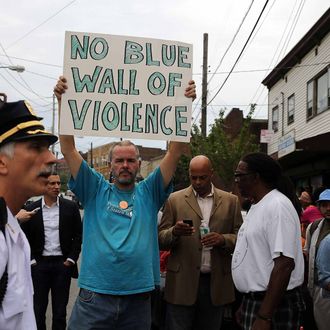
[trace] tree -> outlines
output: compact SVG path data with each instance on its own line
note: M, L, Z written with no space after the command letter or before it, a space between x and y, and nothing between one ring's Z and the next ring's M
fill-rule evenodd
M243 121L243 125L237 136L231 137L225 132L224 125L224 111L221 109L219 116L211 127L210 135L207 137L209 152L208 156L211 160L215 171L221 178L224 184L226 190L232 190L234 183L234 172L239 161L243 155L252 152L259 151L259 147L257 143L257 137L249 131L252 118L256 105L252 104L248 114Z
M62 171L58 174L60 175L61 185L61 192L66 192L68 188L67 185L70 178L70 174L69 171Z
M195 123L192 127L191 138L191 143L190 141L191 149L191 153L192 157L188 157L184 155L181 157L176 170L174 178L174 191L179 190L184 188L190 185L189 173L188 172L190 159L195 156L199 154L203 154L208 155L204 151L207 143L206 139L202 136L201 132Z
M250 152L254 152L259 150L256 136L250 132L250 125L256 104L252 104L249 113L243 121L243 125L237 136L230 136L225 129L225 125L224 110L220 110L219 116L211 126L210 132L207 137L203 137L200 130L197 125L193 125L192 130L191 149L193 157L199 154L203 154L210 158L215 172L221 179L225 190L232 191L234 186L234 172L239 161L243 155ZM185 187L189 185L189 177L188 172L189 162L189 158L181 158L175 178L175 183Z

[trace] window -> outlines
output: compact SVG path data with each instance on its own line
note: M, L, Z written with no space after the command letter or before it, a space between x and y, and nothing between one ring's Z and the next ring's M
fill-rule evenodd
M307 118L310 118L313 114L313 81L311 82L309 82L307 86Z
M288 124L294 122L294 118L295 104L295 97L293 93L288 99L287 107L288 111Z
M277 106L272 109L272 128L274 132L278 131L279 112L279 110L278 106Z
M330 107L330 67L328 70L328 95L327 93L328 97L328 104Z
M322 112L328 108L328 99L327 95L328 91L328 75L326 71L321 77L317 79L317 114Z
M317 115L330 108L330 68L325 69L327 70L323 70L323 71L310 81L307 84L307 118L311 118Z

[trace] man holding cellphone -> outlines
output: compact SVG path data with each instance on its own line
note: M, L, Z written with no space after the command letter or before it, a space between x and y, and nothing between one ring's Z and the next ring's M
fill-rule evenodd
M237 232L242 222L239 202L237 196L225 192L214 187L211 181L213 174L212 164L206 156L200 155L192 159L189 166L189 173L191 184L188 188L172 193L166 203L161 222L159 226L159 243L161 249L171 251L167 266L165 290L165 298L167 302L166 323L166 329L173 330L186 330L195 328L200 329L217 330L221 328L223 313L223 306L234 301L234 288L230 271L231 257L235 245ZM199 228L211 231L201 237Z
M37 213L40 209L40 207L38 207L30 211L24 210L26 209L21 209L17 214L16 216L15 216L19 223L21 224L31 219L31 217Z
M189 225L189 227L193 227L193 221L190 219L183 219L183 223L184 223Z

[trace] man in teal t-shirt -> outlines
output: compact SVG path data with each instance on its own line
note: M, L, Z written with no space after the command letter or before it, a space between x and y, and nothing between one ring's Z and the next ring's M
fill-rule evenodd
M156 169L152 174L128 191L120 189L117 185L111 184L100 174L91 169L84 160L75 180L71 179L69 185L70 189L75 193L85 209L83 239L82 262L79 280L79 287L100 293L115 295L126 295L144 292L150 292L160 282L159 254L154 252L158 249L157 232L157 213L171 191L172 185L164 190L160 168ZM117 182L121 182L122 174L116 177ZM129 148L116 146L115 150ZM127 140L122 143L129 145ZM108 251L102 254L98 251ZM134 181L134 174L130 180ZM132 150L136 148L131 145Z
M137 147L130 141L122 141L114 144L110 152L109 158L114 184L110 184L98 173L89 167L75 148L73 136L60 136L61 149L71 173L70 188L75 192L85 209L84 220L81 270L79 278L79 285L81 289L70 318L68 329L75 330L108 329L143 330L150 329L151 324L150 299L150 293L159 282L159 258L157 236L157 215L158 211L171 191L172 187L170 183L181 155L189 145L184 143L172 142L159 167L144 180L138 184L134 182L140 166L139 152ZM61 96L67 88L66 79L61 77L54 89L60 105ZM195 86L192 80L185 91L185 96L195 98Z

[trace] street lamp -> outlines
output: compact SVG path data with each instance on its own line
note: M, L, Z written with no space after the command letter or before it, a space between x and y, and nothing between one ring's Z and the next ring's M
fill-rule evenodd
M23 66L17 65L13 66L15 65L3 66L1 64L0 68L4 68L12 70L20 73L24 71L25 69L25 67Z

